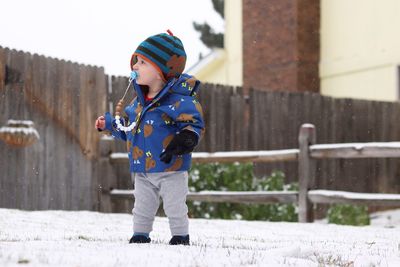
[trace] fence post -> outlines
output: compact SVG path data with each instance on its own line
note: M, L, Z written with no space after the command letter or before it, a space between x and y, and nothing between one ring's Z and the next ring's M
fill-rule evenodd
M315 177L316 169L315 160L310 157L309 148L310 145L315 144L316 141L315 126L311 124L303 124L300 129L299 136L299 162L298 166L299 180L299 222L313 222L313 208L311 203L308 199L308 191L315 181Z
M103 136L100 140L99 146L100 144L99 172L100 177L99 178L99 212L113 212L113 204L109 192L110 192L110 188L114 188L116 185L116 176L114 172L110 163L109 157L111 153L115 151L115 141L111 137Z

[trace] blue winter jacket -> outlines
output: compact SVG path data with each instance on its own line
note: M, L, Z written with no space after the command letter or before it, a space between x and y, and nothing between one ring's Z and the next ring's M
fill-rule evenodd
M141 88L134 80L133 83L137 95L132 104L125 107L125 112L129 119L129 124L132 122L137 122L136 126L132 131L127 133L117 130L115 120L109 112L105 113L106 128L115 138L123 140L127 142L127 147L131 172L146 172L150 173L155 172L184 171L189 170L191 163L191 154L187 154L180 156L174 156L169 164L162 162L159 157L164 150L175 135L184 129L190 130L196 133L200 139L204 130L203 114L201 105L196 98L196 94L199 89L200 82L190 75L183 74L177 79L171 79L152 101L146 105L144 96Z

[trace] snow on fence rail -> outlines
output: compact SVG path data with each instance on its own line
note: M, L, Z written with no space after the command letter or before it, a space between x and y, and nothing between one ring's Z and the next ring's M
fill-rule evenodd
M259 204L272 203L295 203L299 200L297 199L298 191L257 191L253 192L249 191L203 191L199 192L188 192L187 200L193 201L208 202L215 202L222 203L220 202L239 203ZM133 198L133 190L128 190L112 189L110 194L116 197L129 198Z
M400 157L400 142L386 142L382 143L373 142L369 143L352 143L330 144L321 144L311 145L309 148L311 157L316 159L337 158L395 158ZM192 160L196 163L207 163L218 162L222 163L243 162L271 162L294 161L298 160L299 149L286 149L284 150L252 151L218 152L211 153L203 152L196 152L192 153ZM128 157L127 153L110 153L110 159L111 163L128 163Z
M310 153L312 158L322 159L327 158L395 158L400 157L400 142L383 142L381 143L374 142L370 143L353 143L331 144L319 144L310 146Z
M192 161L196 163L207 163L218 162L222 163L237 162L259 162L294 161L298 159L299 149L288 149L286 150L257 151L249 151L227 152L217 152L213 153L199 152L192 153ZM113 163L128 163L128 157L127 153L112 153L110 156L110 161Z
M202 163L220 162L224 163L233 162L269 162L298 161L299 179L299 191L261 192L257 191L249 192L228 192L212 191L190 192L187 200L210 202L253 203L298 203L299 209L299 222L309 222L313 221L313 204L320 203L331 204L336 203L359 204L371 206L400 206L400 194L355 193L351 192L324 190L310 190L313 186L315 182L316 168L315 159L340 158L379 158L400 157L400 142L325 144L315 144L316 140L315 129L314 125L310 124L303 124L300 129L299 136L299 149L294 149L263 151L220 152L210 153L192 153L193 162ZM113 189L108 192L110 196L118 198L133 198L133 190L126 190ZM109 153L109 161L112 163L119 163L128 162L128 157L126 153Z
M341 191L325 190L309 190L308 193L308 198L314 203L337 204L337 203L350 204L359 204L371 206L393 206L400 205L400 194L393 194L371 193L361 193Z

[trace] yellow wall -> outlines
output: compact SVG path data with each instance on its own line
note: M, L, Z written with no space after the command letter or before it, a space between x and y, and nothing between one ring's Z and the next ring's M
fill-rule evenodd
M226 84L235 86L239 86L243 85L243 59L242 55L243 51L242 46L242 34L243 30L242 23L242 0L227 0L229 1L224 1L225 5L224 11L225 13L225 34L224 38L225 42L224 44L226 52L227 58L225 67L226 69Z
M215 57L213 60L203 67L194 69L192 73L194 75L203 82L215 83L236 86L241 86L243 83L243 73L242 69L243 64L242 55L242 0L230 0L225 2L224 13L225 11L225 25L224 46L224 50L217 49L214 51Z
M321 94L339 97L346 97L393 101L398 100L398 86L397 67L400 62L400 36L398 28L400 24L400 0L321 0L321 59L320 64Z
M203 82L218 84L227 84L227 80L225 68L224 66L226 61L226 55L225 50L221 49L214 49L212 52L213 56L212 60L203 67L201 68L197 68L192 74L198 79Z

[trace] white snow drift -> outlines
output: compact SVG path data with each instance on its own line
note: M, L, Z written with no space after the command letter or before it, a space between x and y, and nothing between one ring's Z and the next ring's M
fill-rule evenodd
M107 214L83 211L25 211L6 209L0 209L0 266L79 266L250 266L400 266L400 225L394 225L392 220L389 227L382 226L388 222L382 220L373 226L361 227L341 226L318 223L308 224L192 219L190 221L191 246L167 246L170 237L167 218L156 218L151 244L127 244L132 232L132 216L125 214Z

